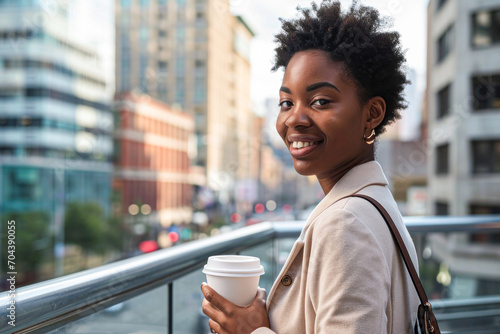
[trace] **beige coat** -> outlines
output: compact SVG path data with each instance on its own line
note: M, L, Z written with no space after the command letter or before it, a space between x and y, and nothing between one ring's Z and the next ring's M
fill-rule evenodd
M308 219L286 262L268 295L267 306L272 330L265 328L256 329L252 334L287 333L323 333L327 334L342 333L370 334L375 333L411 334L419 301L398 249L383 218L369 202L360 198L337 199L356 193L368 195L379 201L392 217L400 232L415 265L417 261L415 249L392 195L387 186L387 181L379 164L373 161L354 167L341 179L318 205Z

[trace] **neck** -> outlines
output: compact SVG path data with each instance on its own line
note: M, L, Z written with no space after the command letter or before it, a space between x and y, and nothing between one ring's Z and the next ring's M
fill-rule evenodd
M368 154L360 156L356 159L345 164L334 170L331 174L326 177L317 176L318 181L325 195L327 195L335 185L348 171L357 166L365 163L374 160L374 154L372 149Z

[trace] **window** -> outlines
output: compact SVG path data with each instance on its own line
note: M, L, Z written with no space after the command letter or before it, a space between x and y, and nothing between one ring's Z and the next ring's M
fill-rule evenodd
M39 170L34 168L19 168L15 170L10 170L8 182L10 185L10 193L8 196L8 200L14 201L19 200L36 200L39 194L40 182Z
M177 41L178 43L182 43L185 39L186 33L186 28L183 26L179 26L181 25L177 26L176 35Z
M500 42L500 8L495 10L489 11L485 10L477 12L472 15L472 45L475 47L479 47L488 46L492 44Z
M165 61L158 61L158 71L162 72L166 72L168 68L168 63Z
M445 144L445 145L438 146L436 149L436 174L439 175L444 175L448 174L449 170L449 144Z
M149 37L149 28L145 27L141 27L139 30L139 37L142 42L147 41Z
M449 213L449 207L448 203L444 202L439 202L439 201L435 203L435 215L442 216L448 215Z
M179 76L183 76L185 73L185 67L186 65L185 58L182 58L178 56L176 60L176 74Z
M448 54L449 54L453 47L453 25L450 25L445 31L439 38L437 44L437 61L438 63L445 59Z
M488 75L476 76L472 78L472 94L474 98L474 110L495 109L500 109L500 74L495 75Z
M480 214L485 215L500 214L500 207L499 205L481 204L471 204L470 207L470 214L476 215Z
M448 85L441 89L437 94L437 117L438 119L443 117L449 114L450 102L450 89L451 87L448 83Z
M205 102L206 98L206 82L204 78L197 77L195 78L194 93L194 102L196 103L200 103Z
M439 11L443 5L448 1L446 0L437 0L436 5L436 11Z
M494 244L500 244L500 233L493 233L489 232L487 233L475 233L469 235L469 240L471 243ZM500 214L500 206L492 204L470 204L470 215L496 215Z
M483 174L500 173L500 140L483 140L479 141L472 141L473 169L473 174Z

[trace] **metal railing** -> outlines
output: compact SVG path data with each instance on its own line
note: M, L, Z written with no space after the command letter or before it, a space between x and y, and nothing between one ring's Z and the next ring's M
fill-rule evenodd
M17 290L15 306L16 327L6 324L9 319L7 307L11 299L6 291L0 294L0 333L44 333L98 312L118 303L128 300L161 286L168 286L167 314L164 315L168 319L166 332L173 333L173 282L202 267L209 256L217 254L239 253L249 248L268 242L275 244L282 238L297 238L305 222L276 222L259 224L231 231L221 235L184 244L73 274L31 285ZM465 217L418 217L404 218L410 233L447 232L470 232L475 233L496 232L500 233L500 216L469 216ZM500 296L487 299L475 298L471 300L457 301L436 301L438 318L448 322L468 316L500 318ZM463 310L478 305L490 305L490 311L479 310L475 313ZM273 252L274 263L277 263L278 252ZM277 272L273 270L273 275L277 276Z

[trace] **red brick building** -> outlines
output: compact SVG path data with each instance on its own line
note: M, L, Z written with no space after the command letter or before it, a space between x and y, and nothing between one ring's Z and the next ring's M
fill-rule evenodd
M115 102L115 133L114 137L115 155L114 191L119 199L118 209L124 213L126 217L139 215L151 224L159 223L164 228L174 224L190 223L192 214L191 204L192 196L192 184L190 174L190 161L195 147L194 138L194 121L193 117L183 112L174 109L146 95L139 95L131 93L117 95Z

